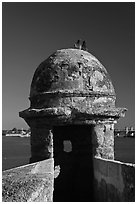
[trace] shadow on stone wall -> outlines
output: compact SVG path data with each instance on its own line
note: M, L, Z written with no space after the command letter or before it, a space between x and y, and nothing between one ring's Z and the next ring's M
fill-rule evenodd
M124 163L116 161L107 160L107 159L94 158L94 181L95 193L95 197L96 201L101 202L105 201L112 202L112 201L119 202L134 202L135 200L135 165L133 164Z

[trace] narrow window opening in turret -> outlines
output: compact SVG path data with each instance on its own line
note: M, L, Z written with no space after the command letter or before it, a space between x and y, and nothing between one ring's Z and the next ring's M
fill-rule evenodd
M72 144L70 140L65 140L63 141L64 149L63 148L64 152L71 152L72 150Z

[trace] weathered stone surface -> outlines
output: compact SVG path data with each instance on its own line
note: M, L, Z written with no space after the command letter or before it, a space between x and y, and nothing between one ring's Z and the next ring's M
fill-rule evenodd
M95 157L97 158L94 158L94 183L95 195L96 201L101 202L115 202L134 202L135 200L135 165L133 164L128 164L116 161L109 160Z
M44 127L40 125L38 127L37 121L34 121L33 125L31 125L31 154L30 163L39 161L51 158L53 158L53 135L51 127L46 126Z
M81 123L86 123L86 120L88 120L90 124L98 123L98 121L101 121L109 119L111 121L116 121L120 118L118 117L124 117L125 115L126 109L124 108L94 108L89 109L89 108L85 110L85 106L81 106L81 110L77 107L76 107L72 109L68 107L60 107L36 109L32 108L27 109L19 113L20 117L21 117L25 119L43 117L45 121L45 123L49 123L49 124L53 123L55 124L62 121L63 122L67 121L69 123L75 123L76 120L81 121Z
M94 156L95 156L107 159L114 159L114 124L110 124L106 122L105 124L96 124L92 133L92 137L93 151Z
M2 187L2 198L3 202L44 202L48 202L53 201L53 191L54 173L53 169L54 169L53 159L49 159L41 162L35 163L29 165L23 166L5 171L3 172Z
M32 97L37 94L40 93L50 91L55 92L53 91L62 90L82 90L80 91L86 90L91 92L93 91L105 93L109 93L115 95L114 89L112 83L108 74L106 70L102 64L92 55L89 52L77 49L63 49L57 51L46 60L41 63L37 69L34 75L31 86L30 97Z
M121 169L124 183L125 188L124 186L124 189L123 196L125 201L128 201L129 200L133 202L135 201L135 165L130 165L130 168L128 165L124 165L124 164L121 166L122 170Z
M115 107L115 92L112 83L108 74L106 70L100 62L96 58L86 51L75 49L63 49L57 51L46 60L40 64L35 73L32 81L30 93L31 108L42 109L68 107L72 109L78 108L80 111L83 107L85 111L88 109L93 109L105 107L106 108Z

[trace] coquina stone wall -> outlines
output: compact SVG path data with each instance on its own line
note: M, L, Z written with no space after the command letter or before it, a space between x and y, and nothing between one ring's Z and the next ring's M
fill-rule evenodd
M53 191L54 173L52 169L53 169L54 163L53 159L50 159L27 165L12 169L4 171L3 170L2 189L2 201L5 202L49 202L53 200Z
M109 202L114 202L112 201L119 202L134 202L135 200L135 165L133 164L124 163L117 161L113 161L96 157L95 159L94 157L94 180L95 192L94 190L95 196L95 200L99 202L104 202L102 201Z

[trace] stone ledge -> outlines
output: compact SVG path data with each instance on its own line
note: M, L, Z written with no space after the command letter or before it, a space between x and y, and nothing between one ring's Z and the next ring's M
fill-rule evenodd
M125 108L110 108L112 107L104 108L104 107L96 109L94 108L93 110L92 108L88 109L85 110L84 107L82 109L78 109L74 108L71 110L71 108L63 107L54 107L52 108L43 108L39 109L31 108L25 110L21 112L19 112L19 116L23 118L37 117L48 116L46 117L53 116L57 117L59 116L63 116L69 118L74 118L80 116L78 117L84 116L85 119L89 119L97 116L97 117L101 116L108 117L117 117L115 118L123 117L125 116L125 112L128 110Z
M49 202L53 200L53 183L54 179L53 164L53 159L49 159L43 161L23 166L8 170L4 171L3 170L2 188L2 192L3 202L38 202L42 201L42 202L46 201Z

